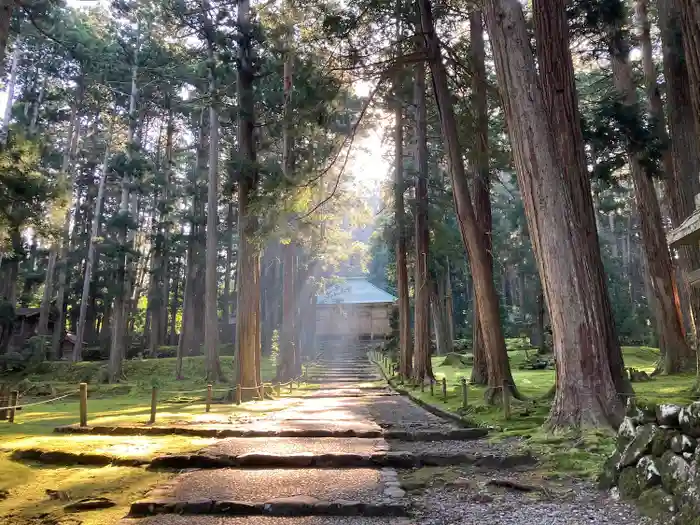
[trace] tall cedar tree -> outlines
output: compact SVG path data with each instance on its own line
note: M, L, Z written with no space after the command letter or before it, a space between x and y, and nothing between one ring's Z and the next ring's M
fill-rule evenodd
M492 402L501 397L502 389L509 389L513 396L520 397L513 380L500 321L498 297L493 280L493 273L483 234L477 225L475 214L471 199L459 138L452 97L449 91L447 75L442 59L440 46L435 30L430 0L419 0L420 17L426 52L432 74L433 88L439 111L443 137L451 176L456 213L463 241L468 253L474 283L475 297L479 309L488 367L488 388L485 394L487 401Z
M471 40L470 51L472 70L472 108L475 140L472 150L472 163L474 167L473 189L474 209L479 227L484 238L490 266L493 266L491 231L492 227L492 215L490 197L490 185L488 135L488 114L486 88L487 82L485 67L485 48L483 34L483 17L481 11L474 11L470 16L470 36ZM472 383L482 385L487 383L488 371L478 306L475 304L474 312L473 335L473 354L474 358L471 379Z
M415 157L416 161L415 192L415 264L414 363L411 378L419 384L433 378L430 351L430 277L428 273L430 242L428 220L428 159L425 66L420 60L415 67L414 83L415 131ZM418 39L419 47L422 43L422 39Z
M626 138L627 154L642 233L642 243L646 258L651 290L654 296L658 335L664 356L663 370L667 373L675 373L694 365L694 355L687 342L684 333L675 274L665 236L659 201L654 187L650 163L644 158L644 154L631 135ZM620 102L619 111L635 116L638 110L637 97L632 68L629 59L629 46L623 30L626 22L625 5L619 0L600 0L602 27L608 47L612 64L613 82Z
M563 160L557 136L571 138L576 131L564 125L562 134L554 124L562 117L550 113L549 90L541 89L521 4L516 0L488 0L485 4L485 14L519 182L529 229L551 318L555 356L557 360L555 397L550 416L552 426L605 426L617 422L622 415L623 407L618 398L611 367L612 344L616 342L608 329L612 321L607 315L604 281L591 282L603 274L593 244L597 242L596 227L584 218L591 216L590 190L584 170L572 163L583 164L582 154L576 153ZM538 47L549 46L548 55L560 57L558 77L561 89L569 93L561 99L568 104L558 111L568 114L573 123L579 122L574 89L564 0L554 0L538 5L535 11L547 16L538 22L540 35L544 34L543 24L548 23L550 39L538 42ZM582 142L570 145L574 152L582 152Z

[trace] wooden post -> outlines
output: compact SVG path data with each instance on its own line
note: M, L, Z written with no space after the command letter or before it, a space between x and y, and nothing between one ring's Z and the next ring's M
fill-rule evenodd
M430 381L430 394L432 398L434 395L434 380L431 376Z
M3 383L0 387L0 407L4 407L8 406L9 402L9 387ZM0 410L0 420L6 420L8 416L8 410Z
M210 407L212 399L212 385L208 383L207 387L206 404L206 410L205 408L206 413L210 413Z
M502 394L504 413L504 417L507 421L511 418L511 414L510 395L509 389L507 384L504 380L502 388Z
M280 383L277 383L275 387L276 398L277 397L281 397L281 387Z
M16 410L15 408L17 404L19 392L16 390L12 390L10 394L10 398L9 405L10 406L8 420L9 423L14 423L14 421Z
M154 424L156 419L157 401L157 387L152 387L151 404L149 424Z
M461 377L462 399L462 406L465 410L468 406L468 388L467 381L465 377Z
M79 387L80 391L80 427L87 427L87 383L80 383Z
M423 393L425 389L425 384L423 380L421 380L420 383L420 389L421 393Z
M240 405L242 401L242 396L241 385L237 383L235 393L235 401L237 405Z
M443 377L442 382L442 387L443 401L446 402L447 402L447 384L446 377Z

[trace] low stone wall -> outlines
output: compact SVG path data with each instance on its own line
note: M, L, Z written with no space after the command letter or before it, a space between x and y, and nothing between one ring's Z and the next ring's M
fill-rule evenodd
M700 447L697 442L700 437L700 401L687 406L663 404L650 408L631 406L619 429L616 451L607 461L599 480L600 488L618 491L621 498L638 500L641 507L650 515L667 519L673 518L673 523L684 525L697 525L700 521Z

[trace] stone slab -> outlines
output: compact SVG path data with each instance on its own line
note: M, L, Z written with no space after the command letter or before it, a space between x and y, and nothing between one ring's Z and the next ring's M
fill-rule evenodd
M224 440L206 449L206 454L236 456L243 454L258 453L282 454L307 453L319 454L336 453L370 454L375 452L387 450L388 446L387 442L383 439L339 438L234 438Z
M388 517L358 517L324 516L287 517L267 516L226 517L218 516L186 516L171 514L164 514L143 518L126 518L120 521L118 525L413 525L418 523L410 518Z
M326 501L345 500L369 502L381 500L382 492L379 469L262 469L252 470L218 469L216 470L198 470L183 474L173 481L166 496L177 501L193 501L200 500L265 502L277 498L296 496L311 496L317 499Z

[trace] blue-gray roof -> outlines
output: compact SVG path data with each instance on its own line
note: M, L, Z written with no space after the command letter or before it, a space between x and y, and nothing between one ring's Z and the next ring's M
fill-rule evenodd
M391 303L395 302L397 298L383 290L377 287L364 278L353 278L345 278L343 282L330 286L325 293L317 297L317 304L352 304Z

